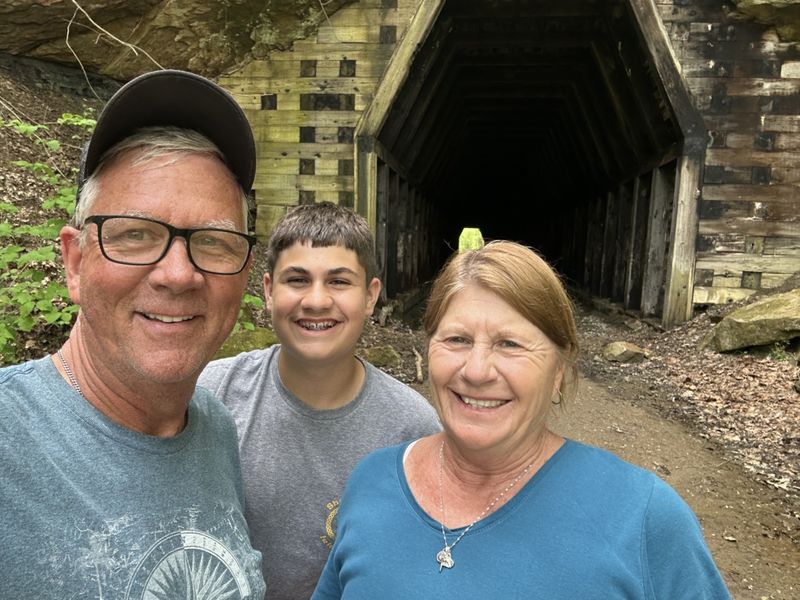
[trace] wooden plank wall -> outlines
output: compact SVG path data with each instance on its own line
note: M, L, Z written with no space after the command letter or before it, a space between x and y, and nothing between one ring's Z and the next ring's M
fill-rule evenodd
M797 44L782 43L768 27L732 18L733 4L716 0L668 1L658 1L659 11L695 103L711 133L702 182L693 302L698 305L732 302L750 296L756 289L777 287L800 268L800 51Z
M797 44L781 43L768 27L732 18L733 3L723 0L655 0L694 102L711 134L702 179L692 301L697 305L731 302L750 295L757 289L778 286L800 268L800 52ZM301 203L326 200L354 206L354 130L360 116L369 105L389 59L421 0L361 0L334 13L311 39L297 41L291 50L273 53L265 60L254 61L220 80L245 108L256 134L259 165L254 189L257 206L256 234L264 237L287 208ZM661 191L674 189L674 166L671 181L663 181L663 169L645 175L583 209L589 223L582 245L594 258L586 268L586 281L594 294L617 299L645 314L659 314L663 301L664 263L670 227L663 212L670 201ZM383 193L407 200L401 231L388 214L378 215L377 234L387 247L378 246L385 259L409 263L391 266L397 288L419 267L420 256L404 253L412 230L419 234L424 200L397 179ZM640 273L622 259L644 254L646 262ZM648 240L637 237L643 222L649 223ZM626 231L633 216L635 232Z
M419 0L359 0L324 19L315 36L295 42L291 50L272 53L266 60L255 60L219 80L243 106L255 132L258 160L257 175L254 190L257 208L256 234L263 239L288 208L300 204L327 200L354 208L354 182L354 130L360 116L369 104L397 41L401 38L416 9Z
M596 198L585 206L576 208L576 221L586 233L578 255L582 261L582 283L592 295L606 298L646 317L659 317L664 312L668 261L670 253L676 174L676 162L672 161L627 181L623 182L605 195Z

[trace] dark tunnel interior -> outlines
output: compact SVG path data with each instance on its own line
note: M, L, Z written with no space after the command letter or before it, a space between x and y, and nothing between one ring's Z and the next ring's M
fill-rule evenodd
M636 176L676 158L681 146L681 132L628 0L448 0L423 43L418 47L406 78L376 139L407 184L431 207L431 239L443 259L449 254L463 227L480 227L485 239L514 239L536 248L565 275L578 278L583 258L580 242L592 203Z

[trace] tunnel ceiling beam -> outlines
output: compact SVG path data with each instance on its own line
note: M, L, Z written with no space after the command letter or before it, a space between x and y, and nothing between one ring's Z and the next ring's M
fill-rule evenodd
M633 17L620 2L595 2L545 1L495 4L478 0L461 0L444 4L436 25L430 28L425 43L418 48L414 64L395 99L379 138L383 145L418 178L451 170L445 165L453 156L445 157L443 170L433 166L443 161L433 158L432 148L443 148L466 138L457 131L484 120L483 112L498 114L508 109L507 99L519 101L521 110L514 110L514 120L495 121L496 128L539 133L537 139L546 139L546 130L557 122L572 124L572 128L559 133L581 141L571 147L583 152L566 154L560 159L574 163L589 161L593 180L599 183L637 174L642 164L657 164L676 134L659 81L646 56L642 54ZM573 112L565 118L554 119L552 110L541 111L540 98L549 97L553 105ZM487 94L493 95L496 109L486 106ZM473 131L469 138L480 143ZM462 120L453 121L454 111ZM446 116L448 127L441 126Z

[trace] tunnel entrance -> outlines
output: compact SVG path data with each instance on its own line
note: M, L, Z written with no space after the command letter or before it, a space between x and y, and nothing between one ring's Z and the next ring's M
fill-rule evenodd
M356 186L358 207L373 220L388 299L424 287L455 247L462 227L480 227L485 239L512 239L537 248L576 289L623 304L628 309L673 325L690 317L696 223L696 192L705 144L705 131L690 102L652 2L636 0L442 0L423 3L389 64L374 100L357 128Z

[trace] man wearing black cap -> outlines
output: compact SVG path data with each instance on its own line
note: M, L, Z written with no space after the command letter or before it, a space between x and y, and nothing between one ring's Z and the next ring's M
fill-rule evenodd
M0 370L0 598L64 599L69 598L263 598L260 554L251 547L244 515L235 426L222 404L194 386L199 374L232 329L246 284L254 239L247 234L247 193L254 179L255 153L252 133L243 111L224 90L204 78L181 71L155 71L123 85L105 107L82 157L75 217L60 235L70 298L81 308L68 340L55 355Z

